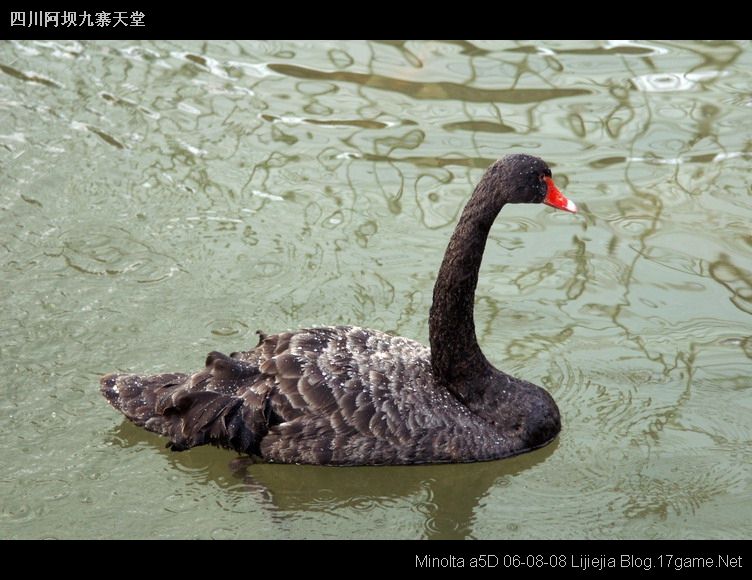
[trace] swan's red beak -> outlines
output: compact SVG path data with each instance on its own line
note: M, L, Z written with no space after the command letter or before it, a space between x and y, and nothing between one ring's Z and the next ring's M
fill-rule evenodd
M576 204L564 196L554 183L551 177L545 177L544 179L547 185L547 194L543 201L546 204L555 208L574 213L578 212Z

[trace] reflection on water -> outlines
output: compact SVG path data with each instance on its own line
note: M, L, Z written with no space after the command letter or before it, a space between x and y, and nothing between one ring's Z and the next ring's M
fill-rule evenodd
M512 478L547 459L558 446L557 442L541 450L509 460L460 465L342 468L253 464L250 459L240 457L229 463L230 454L222 454L228 463L216 462L217 453L207 453L205 449L184 453L173 453L165 448L164 440L150 434L144 437L143 431L126 422L112 433L112 440L124 448L139 446L146 439L177 470L190 474L194 484L202 486L209 482L218 483L223 492L222 506L229 512L247 511L250 505L262 508L273 521L281 521L300 513L310 516L317 513L333 514L352 519L408 501L412 519L417 519L416 526L421 537L440 539L473 536L474 513L492 485L504 486ZM390 530L361 530L362 538L390 537ZM319 531L324 535L332 535L324 530Z
M3 360L9 362L0 400L2 459L0 533L1 537L491 537L750 537L750 383L752 288L749 179L750 42L246 42L54 42L8 42L0 48L0 155L5 187L0 190ZM517 459L476 465L343 469L245 464L214 448L169 454L160 439L120 421L96 392L98 374L116 369L151 372L198 369L207 351L247 349L257 328L270 332L317 323L355 323L427 341L427 315L435 273L453 223L485 166L509 151L526 151L546 157L563 189L583 208L576 218L532 207L507 207L491 232L478 291L476 325L484 350L499 367L549 387L562 408L564 428L558 444Z

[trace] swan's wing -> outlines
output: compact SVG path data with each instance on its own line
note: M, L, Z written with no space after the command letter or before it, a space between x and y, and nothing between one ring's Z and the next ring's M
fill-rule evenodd
M205 369L191 375L172 373L148 376L127 374L110 374L101 378L101 389L110 404L139 426L168 437L170 449L179 451L200 445L211 444L257 455L259 442L268 429L270 411L267 399L256 391L246 388L255 382L260 374L258 368L213 351L207 358Z
M447 441L463 434L465 408L445 390L432 385L429 350L415 341L361 328L340 326L315 328L263 337L256 349L228 356L211 352L202 371L193 374L133 375L108 375L102 379L102 391L111 404L137 424L170 438L169 446L176 451L208 443L263 457L266 461L343 465L452 460L452 450Z
M270 405L274 416L281 420L270 428L260 445L262 456L269 461L348 465L368 463L410 463L435 454L434 447L443 445L439 430L449 437L458 426L450 417L457 418L459 403L444 389L436 389L432 383L429 350L415 341L357 327L341 326L309 329L267 337L256 351L234 355L251 361L262 350L260 367L270 392Z

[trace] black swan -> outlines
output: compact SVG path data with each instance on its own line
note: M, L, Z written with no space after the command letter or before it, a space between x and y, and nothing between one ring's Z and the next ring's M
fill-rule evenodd
M483 251L494 219L506 203L543 203L574 213L578 208L555 187L548 165L539 158L518 153L501 158L487 169L463 211L449 243L435 283L429 320L430 349L414 340L354 326L327 326L269 335L261 333L258 345L250 351L230 354L209 353L204 369L193 374L174 373L155 375L110 374L101 378L101 389L110 404L139 426L169 437L168 448L178 451L207 443L235 450L269 462L349 466L485 461L513 456L545 446L557 436L561 427L559 409L550 395L542 388L498 371L485 357L477 342L473 320L474 298Z

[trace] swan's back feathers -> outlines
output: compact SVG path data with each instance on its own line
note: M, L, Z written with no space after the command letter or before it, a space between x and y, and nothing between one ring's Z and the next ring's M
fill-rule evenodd
M412 435L418 435L427 417L419 418L420 401L411 401L416 393L427 393L432 389L428 348L414 341L356 327L323 327L268 337L260 347L263 361L259 367L274 385L271 396L272 411L284 420L270 429L261 446L262 457L270 461L344 465L362 463L365 457L371 457L370 463L405 463L415 447ZM258 350L236 356L253 360ZM438 391L441 399L451 399L449 393Z
M108 375L102 379L102 391L113 406L137 424L170 438L169 446L176 451L208 443L263 457L267 461L342 465L482 460L504 455L504 441L489 425L476 419L449 391L433 384L429 349L414 341L363 328L342 326L315 328L263 337L256 349L227 356L214 352L207 357L205 368L195 374L131 375Z

